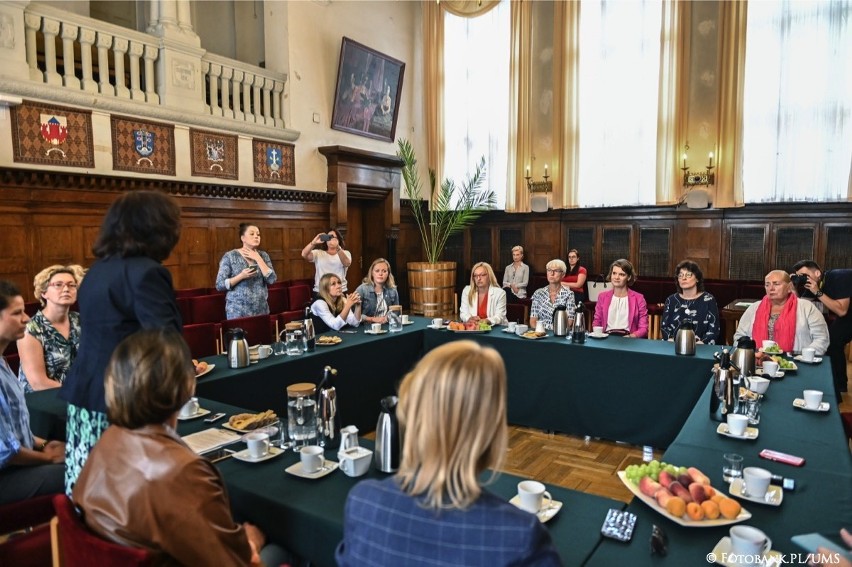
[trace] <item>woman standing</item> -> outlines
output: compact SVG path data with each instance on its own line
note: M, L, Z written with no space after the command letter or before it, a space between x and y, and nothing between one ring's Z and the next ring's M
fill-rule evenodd
M519 245L512 248L512 263L505 268L503 280L503 287L506 291L508 301L526 298L526 290L529 279L529 267L523 262L524 254L524 248Z
M364 279L362 284L357 288L356 293L361 298L361 320L370 323L387 323L387 314L389 306L400 305L399 297L389 263L385 258L379 258L371 264L368 274Z
M267 286L275 282L277 277L268 254L264 251L258 249L261 239L259 227L248 223L240 223L239 230L242 247L228 252L221 259L215 287L220 291L226 291L226 315L228 319L269 314Z
M344 537L336 552L337 564L343 567L366 565L381 566L473 565L558 566L561 562L547 531L535 515L519 509L482 488L479 480L486 469L499 470L506 454L507 439L506 408L506 370L502 359L494 349L464 340L445 344L427 353L404 379L400 387L397 413L403 436L401 463L397 474L384 480L370 479L354 485L347 498L344 516Z
M570 249L568 253L568 264L566 273L561 282L568 284L569 289L574 293L576 303L585 301L585 285L587 278L587 269L579 264L579 252L575 249Z
M648 331L648 320L647 305L643 295L628 288L636 281L636 273L631 263L625 259L619 259L612 263L607 278L612 284L612 289L601 293L596 304L593 326L603 326L605 332L635 338L646 338Z
M79 314L70 310L77 300L77 289L85 273L84 269L78 265L63 266L53 265L39 272L34 279L34 295L39 298L42 307L27 324L26 334L17 343L20 360L18 379L26 392L60 387L63 382L79 348L80 336L80 323Z
M472 268L470 284L463 289L460 302L460 317L463 322L471 321L477 322L486 318L491 325L505 324L506 319L506 293L502 290L490 265L485 262L479 262Z
M320 233L302 249L301 255L307 261L315 264L315 278L314 293L318 294L320 290L320 280L323 275L330 273L337 275L342 285L342 292L348 291L346 273L351 263L351 254L344 249L344 240L336 230L331 229L326 233Z
M569 325L573 323L576 307L573 293L560 282L566 270L566 264L560 259L554 259L546 264L547 287L536 290L532 297L532 304L530 314L530 326L534 328L540 320L546 330L552 330L553 312L557 306L565 306L569 317Z
M89 270L86 278L79 290L79 299L82 331L79 351L60 392L60 397L68 402L66 458L66 492L70 493L90 451L108 425L104 392L104 373L113 350L126 337L141 329L171 328L180 333L182 327L180 313L176 302L170 273L162 264L177 244L180 234L180 209L175 200L164 194L152 191L131 191L121 195L108 209L92 251L98 259Z
M357 291L348 295L344 295L340 278L335 274L324 274L320 280L319 287L319 298L312 304L311 309L312 314L319 318L329 329L338 330L347 325L357 327L360 323L360 305L361 299ZM317 332L324 331L318 327Z
M663 340L673 339L682 322L688 320L693 323L696 338L699 343L714 344L719 337L720 329L718 308L715 298L709 293L704 291L703 273L697 263L685 259L676 266L676 285L678 293L673 294L666 299L664 312L661 323L661 331Z

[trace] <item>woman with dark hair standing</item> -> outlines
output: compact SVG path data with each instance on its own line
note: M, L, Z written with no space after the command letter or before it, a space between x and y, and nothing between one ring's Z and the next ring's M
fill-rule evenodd
M242 247L225 253L220 262L216 282L217 291L226 291L226 315L228 319L268 314L269 310L267 286L275 282L277 277L268 254L258 248L261 240L260 229L255 225L248 223L240 223L239 230Z
M715 344L720 335L720 328L718 308L715 298L709 293L704 291L703 273L697 263L685 259L676 266L676 285L678 293L673 294L666 299L664 312L661 323L661 331L663 340L672 340L683 321L688 320L694 324L695 335L698 342L706 344Z
M345 244L343 238L336 230L331 229L326 233L320 233L302 249L301 255L307 261L315 264L315 282L313 290L317 297L319 293L321 277L329 273L337 275L342 285L342 292L348 292L346 273L351 263L351 253L343 249Z
M567 284L569 288L573 293L576 302L581 302L585 301L585 285L587 278L587 269L579 264L579 253L577 249L570 249L568 252L568 260L566 273L562 280L563 283Z
M171 328L180 333L182 324L173 289L171 274L162 264L177 244L180 234L180 209L175 200L164 194L152 191L130 191L119 196L107 212L92 251L98 259L89 270L78 292L81 322L81 341L77 356L60 391L60 397L68 402L66 457L66 491L69 495L90 451L108 425L104 395L104 372L115 347L126 337L141 329Z

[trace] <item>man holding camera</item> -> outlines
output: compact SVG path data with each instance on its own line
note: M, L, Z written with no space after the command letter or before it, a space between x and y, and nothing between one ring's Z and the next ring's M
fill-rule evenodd
M823 304L836 318L829 328L830 344L827 353L830 358L836 394L840 397L840 392L847 391L846 359L844 352L845 345L852 340L852 313L849 308L852 291L852 269L836 269L823 273L819 265L812 260L801 260L792 267L795 274L791 275L791 280L795 287L798 295L803 298L814 300Z

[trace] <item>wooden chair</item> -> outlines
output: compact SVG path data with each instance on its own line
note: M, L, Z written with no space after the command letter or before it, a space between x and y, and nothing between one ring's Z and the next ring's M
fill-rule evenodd
M184 325L182 329L183 336L187 343L191 352L193 358L199 358L216 355L224 349L223 345L219 344L219 352L217 352L217 344L221 340L222 334L222 325L219 323L202 323L198 324Z
M51 564L51 547L49 523L54 514L52 500L54 495L45 495L0 506L0 534L6 534L22 530L29 529L26 533L16 534L0 543L0 565L20 567L43 567Z
M147 550L117 544L103 539L91 531L84 523L72 501L64 493L53 497L53 505L56 515L50 523L50 529L54 567L89 567L95 565L102 567L146 567L152 564L151 554Z
M189 298L190 308L190 312L192 324L207 323L218 323L226 318L225 311L225 294L208 294L210 295L197 296Z
M275 342L273 338L274 332L274 322L278 315L259 315L232 319L222 321L222 329L226 335L229 329L236 328L240 328L244 330L248 341L250 345L263 344L269 344Z

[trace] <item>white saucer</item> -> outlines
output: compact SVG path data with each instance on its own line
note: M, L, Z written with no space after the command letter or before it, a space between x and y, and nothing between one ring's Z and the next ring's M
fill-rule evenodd
M196 374L196 378L198 378L207 374L213 370L215 369L216 365L214 364L208 364L208 366L206 370L198 374Z
M781 378L785 376L785 375L784 371L780 370L776 371L775 375L773 376L769 376L764 372L762 368L758 368L754 371L756 375L765 376L768 378Z
M723 557L731 557L731 542L730 537L725 536L715 546L711 553L714 557L714 563L721 566L732 567L737 565L737 563L727 563L723 561ZM771 549L764 554L762 564L768 565L773 564L781 565L783 557L782 552L779 552ZM770 558L774 559L774 563L769 562ZM770 541L770 546L771 548L771 539Z
M814 357L813 360L809 361L805 360L801 355L794 356L794 360L807 364L817 364L821 363L823 359L820 357Z
M793 402L794 407L808 411L819 412L825 412L829 411L831 405L827 402L821 402L817 409L808 408L805 404L804 399L796 398Z
M365 334L377 335L384 334L388 332L388 330L383 329L376 332L372 331L371 329L367 329L366 331L365 329Z
M402 325L410 325L414 324L414 321L410 321L406 322L402 322Z
M546 523L556 515L563 506L562 502L553 499L548 507L538 511L536 515L542 523ZM520 497L516 495L508 502L520 509Z
M761 348L757 349L762 353L773 356L784 356L785 354L786 353L782 350L777 350L768 351L761 347Z
M231 456L236 459L247 462L254 463L265 461L273 458L285 452L284 450L273 446L270 446L266 455L256 458L251 456L248 449L243 450L235 453Z
M599 334L593 333L588 333L588 337L596 339L604 339L606 338L610 335L606 333Z
M504 328L502 331L502 332L512 334L516 334L516 329L510 330L508 328Z
M717 433L734 439L755 440L759 435L759 429L752 427L747 427L743 435L735 435L731 433L727 424L728 423L720 423L716 430Z
M437 330L445 329L447 327L444 325L437 326L429 324L431 325L427 325L427 328Z
M308 473L303 470L301 461L297 462L284 470L288 473L300 477L308 479L316 479L321 478L329 474L338 468L339 464L338 462L327 460L324 460L324 466L319 471L312 473Z
M765 504L773 506L780 506L783 500L783 491L782 487L774 485L769 486L764 497L755 497L743 493L744 480L741 478L734 478L729 486L729 494L738 498L761 504Z
M209 414L211 413L211 410L200 408L195 414L188 416L184 416L178 415L178 420L183 421L195 419Z

